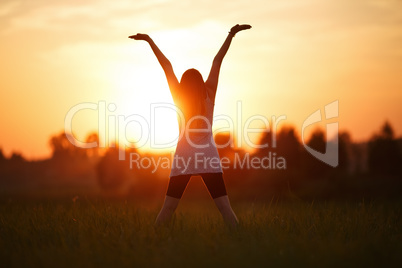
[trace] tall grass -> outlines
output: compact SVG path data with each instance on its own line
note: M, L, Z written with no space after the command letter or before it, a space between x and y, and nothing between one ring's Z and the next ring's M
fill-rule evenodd
M239 227L235 229L229 227L224 224L221 217L211 201L191 201L180 204L179 208L171 222L165 226L157 227L153 226L159 207L141 205L133 201L111 201L80 198L76 200L12 200L0 201L0 267L141 267L164 266L180 267L184 266L199 267L249 267L308 266L353 267L362 265L372 267L402 265L402 225L400 203L380 202L358 202L354 203L338 202L281 202L275 199L266 203L234 203L233 207L241 222Z

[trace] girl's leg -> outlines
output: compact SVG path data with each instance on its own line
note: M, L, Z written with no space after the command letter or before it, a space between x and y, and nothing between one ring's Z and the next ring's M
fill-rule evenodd
M179 203L180 199L168 196L166 194L163 206L158 215L155 223L157 225L159 225L165 222L168 222L173 214Z
M204 182L207 187L209 192L220 212L223 217L224 221L228 223L233 226L238 226L238 220L236 216L231 207L224 182L222 173L206 173L201 175Z
M229 200L228 195L223 195L225 196L218 197L213 199L220 212L223 217L224 221L228 223L232 226L237 226L239 222L238 219L235 214L231 207Z
M179 176L175 176L170 178L167 192L164 202L163 206L157 217L155 224L159 225L170 220L179 203L185 189L192 175L181 175Z

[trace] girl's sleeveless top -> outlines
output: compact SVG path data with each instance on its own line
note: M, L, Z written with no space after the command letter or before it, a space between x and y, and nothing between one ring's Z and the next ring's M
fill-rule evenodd
M170 177L189 174L195 175L203 173L223 173L218 152L213 138L212 129L214 105L214 99L211 99L207 93L207 97L205 100L205 118L202 120L194 120L202 122L203 126L201 129L194 129L187 131L179 122L180 130L180 134L173 160L171 170Z

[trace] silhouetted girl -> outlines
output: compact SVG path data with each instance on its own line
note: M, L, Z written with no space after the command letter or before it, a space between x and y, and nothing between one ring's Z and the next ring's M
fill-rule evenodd
M172 166L168 188L163 206L156 220L157 225L170 219L175 210L192 175L200 175L208 189L210 194L222 215L225 221L232 225L237 225L238 220L230 205L223 178L223 174L218 152L215 143L213 139L212 130L214 103L217 88L219 73L222 61L231 43L232 39L239 31L252 28L250 25L242 25L236 24L230 31L222 46L214 59L210 73L205 84L202 77L198 70L192 69L185 71L179 83L174 73L171 63L164 55L149 36L145 34L138 34L129 37L138 40L143 40L148 42L162 67L165 73L172 96L175 104L185 117L178 116L180 133L182 133L181 137L178 142Z

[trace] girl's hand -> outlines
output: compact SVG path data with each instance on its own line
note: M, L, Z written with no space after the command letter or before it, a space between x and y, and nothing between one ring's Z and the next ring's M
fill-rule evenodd
M147 34L143 34L137 33L139 34L129 36L129 38L137 40L141 40L148 41L150 40L150 38Z
M247 24L243 24L241 25L237 24L231 28L230 33L234 35L240 31L244 30L252 28L250 27L252 26Z

